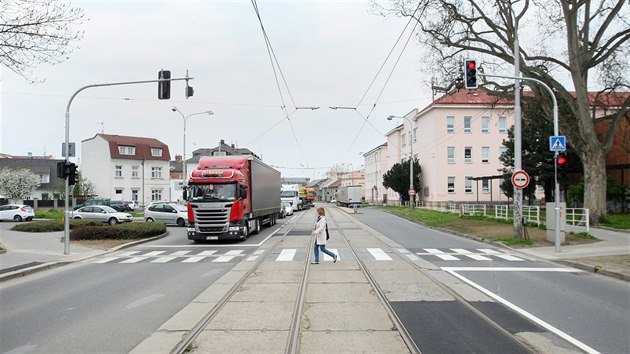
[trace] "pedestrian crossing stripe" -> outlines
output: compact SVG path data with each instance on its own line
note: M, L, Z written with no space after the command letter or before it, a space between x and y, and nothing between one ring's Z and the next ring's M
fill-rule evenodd
M215 263L226 263L244 257L249 262L257 260L266 251L259 249L248 255L244 254L245 250L231 250L224 253L217 253L219 250L207 250L191 254L190 250L177 251L168 254L164 251L152 251L145 253L138 251L126 251L110 256L87 261L94 264L117 263L125 264L148 263L166 263L178 260L181 263L196 263L204 261ZM499 259L514 262L518 262L532 259L524 257L519 257L498 251L494 249L472 249L452 248L448 249L424 248L422 252L412 252L403 248L393 250L403 257L415 261L422 257L437 258L441 260L450 261L472 260L477 261L491 261ZM304 253L298 253L296 248L280 249L280 253L272 257L273 261L284 262L297 261L304 258ZM367 252L374 261L392 261L393 259L390 253L380 248L366 248ZM322 252L320 256L320 261L327 262L332 262L333 258ZM330 249L340 260L341 256L337 249Z

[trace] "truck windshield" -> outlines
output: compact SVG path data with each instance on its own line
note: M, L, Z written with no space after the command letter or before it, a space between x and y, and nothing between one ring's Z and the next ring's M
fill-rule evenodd
M236 184L232 183L230 184L211 184L193 185L189 186L189 197L191 201L213 202L226 201L232 201L236 200Z
M281 191L281 198L292 198L297 196L297 191L290 190L288 191Z

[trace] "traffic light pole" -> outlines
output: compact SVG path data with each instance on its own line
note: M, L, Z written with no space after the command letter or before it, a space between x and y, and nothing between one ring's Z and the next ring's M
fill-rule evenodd
M526 77L516 77L493 75L478 73L479 76L500 78L515 79L526 81L532 81L537 83L544 87L549 93L553 102L553 114L554 136L559 136L558 111L558 104L555 95L549 86L543 82L537 79ZM555 230L555 252L560 252L560 213L559 200L560 194L557 170L557 162L558 152L555 152L554 164L555 196L554 194L555 210L555 219L556 223ZM517 139L520 146L521 140L521 135L515 133L515 145Z
M69 161L69 132L70 110L72 102L77 95L82 91L89 88L98 87L114 86L162 82L167 81L192 80L193 78L188 77L184 78L178 78L137 81L121 82L96 84L88 85L80 88L71 96L68 102L65 115L65 146L66 146L64 159L67 164ZM65 181L65 200L64 223L64 254L70 254L69 245L69 229L71 215L69 209L69 177L67 175Z

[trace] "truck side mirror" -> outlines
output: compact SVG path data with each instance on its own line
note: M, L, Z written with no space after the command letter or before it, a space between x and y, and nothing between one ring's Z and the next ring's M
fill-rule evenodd
M182 194L183 192L182 196L184 201L188 200L187 199L187 190L188 189L184 188Z
M239 197L242 199L248 198L247 197L247 187L245 186L240 186L240 193Z

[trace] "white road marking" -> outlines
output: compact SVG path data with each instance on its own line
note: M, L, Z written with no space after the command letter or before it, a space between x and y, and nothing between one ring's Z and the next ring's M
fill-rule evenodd
M190 250L185 250L187 251L178 251L174 252L171 254L169 255L174 256L183 256L191 252Z
M198 262L203 259L207 257L205 256L193 256L191 257L187 257L184 261L183 259L182 263L194 263Z
M237 256L242 254L243 252L243 250L232 250L225 253L226 256Z
M459 260L459 258L455 257L450 255L444 254L444 252L437 249L431 249L423 249L426 251L431 254L436 256L444 260Z
M280 253L276 259L276 261L292 261L295 255L296 251L296 249L282 249L281 253Z
M212 255L218 251L216 250L211 250L207 251L203 251L198 254L200 256L208 256Z
M475 254L474 254L468 250L464 249L450 249L457 253L475 260L484 261L492 260L489 258L481 255Z
M395 250L402 254L406 254L410 253L410 251L406 249L402 248L397 249Z
M234 258L236 258L233 256L220 256L211 262L228 262Z
M149 258L150 257L133 257L120 262L121 263L136 263L140 262Z
M382 249L378 248L367 248L368 252L378 261L392 261L392 258L383 251Z
M148 257L157 256L166 252L167 251L151 251L153 252L149 252L143 255L143 256Z
M320 255L323 255L322 261L333 261L333 258L322 252L320 252ZM337 255L337 260L339 260L341 259L337 249L327 248L328 250Z
M443 267L442 269L477 289L485 294L546 329L552 332L573 344L588 353L595 354L600 354L597 350L574 338L568 334L542 320L490 291L461 275L456 272L459 271L523 271L556 272L582 272L580 270L569 268L523 268L511 267L507 268L469 267Z
M166 263L177 258L177 257L168 256L166 257L161 257L156 259L152 261L150 262L152 263Z
M95 261L92 263L100 263L100 264L109 262L121 258L119 257L107 257Z
M118 253L118 256L123 257L127 257L138 253L141 251L123 251L125 252Z
M524 259L523 259L506 254L500 254L502 255L497 255L495 256L509 261L524 261Z
M502 253L492 249L476 249L479 251L484 253L493 255L500 254Z

